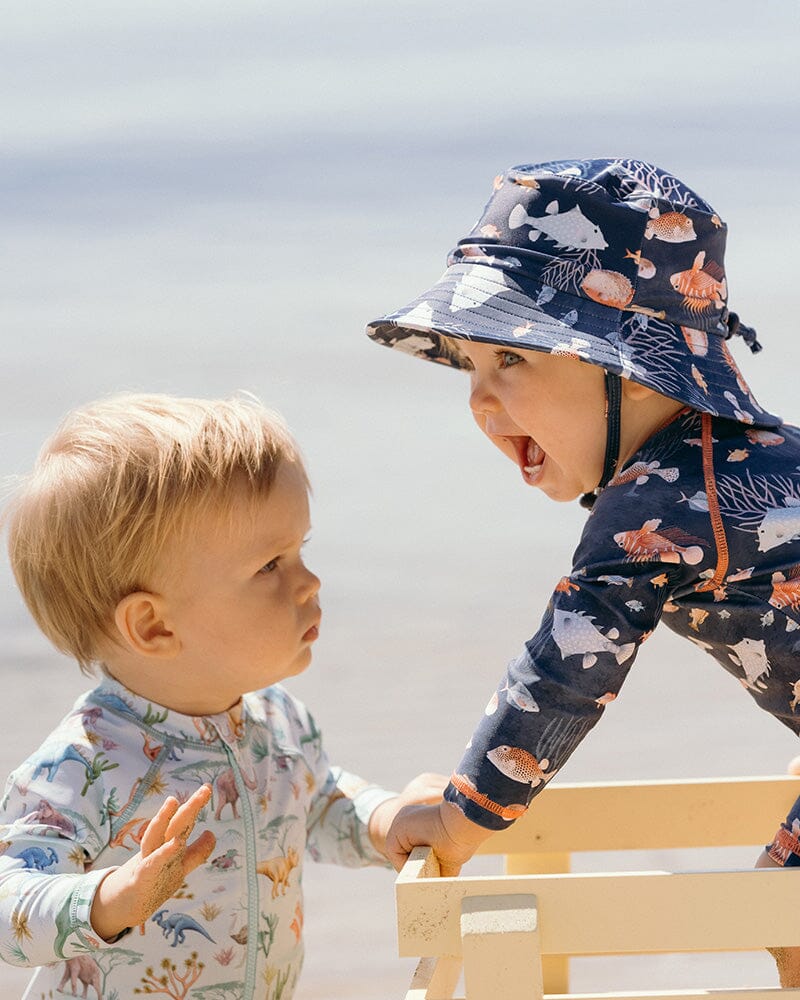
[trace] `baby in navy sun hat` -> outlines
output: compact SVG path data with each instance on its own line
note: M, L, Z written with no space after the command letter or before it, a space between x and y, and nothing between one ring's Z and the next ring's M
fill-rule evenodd
M635 159L590 159L517 166L496 178L491 197L473 230L452 250L444 277L409 305L369 324L372 340L469 373L471 412L481 430L518 468L523 482L560 501L579 500L591 510L568 572L557 582L538 629L504 671L439 805L400 812L389 835L389 852L398 867L417 843L434 846L446 874L454 874L492 830L503 829L523 813L614 701L641 645L660 622L714 656L761 707L797 734L800 728L800 431L763 407L749 388L729 350L729 339L740 335L754 353L761 349L754 331L729 310L724 260L726 226L706 201L670 173ZM758 861L759 866L800 866L800 799ZM778 958L782 985L800 986L800 949L787 949Z

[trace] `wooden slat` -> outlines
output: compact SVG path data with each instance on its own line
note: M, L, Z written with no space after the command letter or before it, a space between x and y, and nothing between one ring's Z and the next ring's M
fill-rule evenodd
M504 875L559 873L569 872L571 854L553 854L541 852L526 854L511 854L505 856ZM569 989L569 955L547 955L542 958L543 989L548 993L567 993Z
M468 896L462 900L460 921L463 949L465 989L471 1000L542 1000L543 992L536 897L529 894L506 894L491 896Z
M401 956L461 955L460 915L461 900L469 895L535 894L538 900L541 946L543 954L603 954L618 953L743 950L800 944L800 923L797 918L800 869L763 869L727 872L679 873L639 873L537 876L466 877L397 882L399 948Z
M678 990L674 991L650 992L579 993L569 994L569 1000L800 1000L800 989L760 988L744 988L740 989L707 989L692 991ZM544 1000L567 1000L560 995L546 995Z
M409 991L407 992L405 1000L453 1000L454 993L461 975L462 963L459 958L437 958L427 957L421 959L413 975Z
M489 839L478 849L481 854L505 854L536 852L563 853L592 850L645 850L710 846L717 847L761 844L769 841L800 792L800 776L769 777L682 781L622 782L603 784L571 784L550 786L534 802L529 811L510 827Z

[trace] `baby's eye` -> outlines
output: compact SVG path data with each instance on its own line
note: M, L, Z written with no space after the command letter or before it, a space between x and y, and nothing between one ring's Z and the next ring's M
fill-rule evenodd
M497 357L501 368L506 368L511 367L523 361L523 359L518 353L508 350L502 350L497 352Z
M268 574L274 571L278 566L279 560L280 559L276 557L264 565L259 571L259 573L264 574Z

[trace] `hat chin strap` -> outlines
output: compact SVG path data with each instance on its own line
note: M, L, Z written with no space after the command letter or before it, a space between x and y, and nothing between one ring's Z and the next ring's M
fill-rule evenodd
M606 402L606 418L607 426L606 445L603 470L600 481L594 491L582 495L579 500L580 505L588 510L592 508L599 494L606 486L612 477L616 469L619 457L621 414L621 404L622 390L620 376L605 370Z

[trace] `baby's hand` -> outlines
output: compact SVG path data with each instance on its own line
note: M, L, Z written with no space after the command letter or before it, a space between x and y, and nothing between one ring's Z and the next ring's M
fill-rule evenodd
M386 849L386 839L390 828L399 811L406 806L430 804L440 802L449 780L443 775L425 772L417 776L408 783L397 797L384 802L375 809L369 819L369 836L375 848L392 860Z
M93 929L103 939L110 940L127 928L143 923L168 899L179 889L191 871L206 861L215 847L216 839L210 831L203 832L189 844L188 840L200 811L211 799L211 787L204 784L181 806L174 797L167 798L147 827L142 839L140 852L105 877L98 887L92 906L90 920Z
M468 820L458 808L449 802L442 800L436 805L408 805L398 811L386 838L385 853L396 869L400 871L414 846L429 846L433 848L440 864L441 875L446 877L458 875L462 865L472 856L477 848L493 832Z

